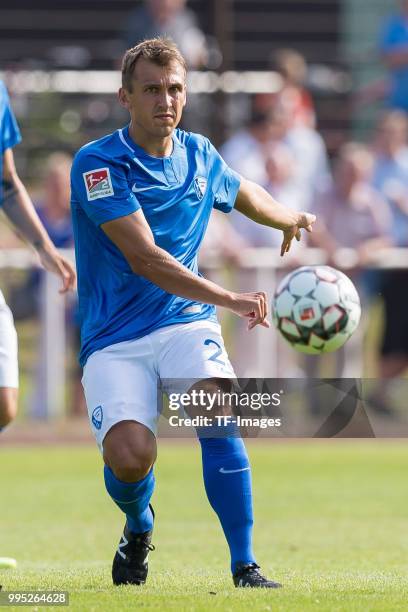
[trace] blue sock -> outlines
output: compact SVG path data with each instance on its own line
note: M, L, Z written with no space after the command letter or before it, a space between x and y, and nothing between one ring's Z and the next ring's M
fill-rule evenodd
M207 496L212 507L218 516L230 549L231 559L231 570L234 574L238 562L250 563L255 561L252 549L252 535L253 519L251 477L249 462L243 440L239 437L202 437L203 430L197 431L201 443L204 481Z
M120 509L126 514L128 527L131 532L136 533L143 533L152 529L153 525L153 516L149 504L154 489L155 479L153 473L153 469L141 480L134 483L128 483L117 479L111 469L105 465L104 470L105 486L110 496Z

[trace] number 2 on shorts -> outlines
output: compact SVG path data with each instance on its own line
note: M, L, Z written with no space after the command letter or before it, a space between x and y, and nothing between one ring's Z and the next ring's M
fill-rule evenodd
M217 358L222 354L223 351L221 347L215 340L211 339L206 339L204 342L205 345L208 346L213 343L217 348L217 349L208 359L224 366L225 366L225 362L222 360Z

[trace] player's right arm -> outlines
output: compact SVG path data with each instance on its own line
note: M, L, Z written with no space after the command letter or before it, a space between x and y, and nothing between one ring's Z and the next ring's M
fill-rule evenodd
M224 289L211 281L198 276L192 272L166 251L155 244L154 237L141 209L131 214L102 224L101 228L122 253L135 274L142 276L169 293L192 300L224 307L238 315L249 319L248 330L259 324L269 328L269 323L266 318L268 313L266 296L264 292L238 294Z

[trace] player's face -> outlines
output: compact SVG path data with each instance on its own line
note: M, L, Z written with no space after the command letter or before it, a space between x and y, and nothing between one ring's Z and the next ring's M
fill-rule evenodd
M185 70L177 61L170 62L168 66L159 66L142 58L136 63L132 84L132 91L130 92L122 88L119 93L121 102L130 112L132 124L152 136L157 138L165 138L170 135L179 123L186 100Z

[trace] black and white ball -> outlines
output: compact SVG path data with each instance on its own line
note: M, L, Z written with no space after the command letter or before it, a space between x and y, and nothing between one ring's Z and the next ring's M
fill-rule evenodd
M361 314L361 309L359 296L353 283L345 274L328 266L306 266L297 269L286 276L281 282L276 290L272 305L272 313L274 324L282 335L291 345L295 349L303 353L318 354L335 351L345 344L357 328Z

